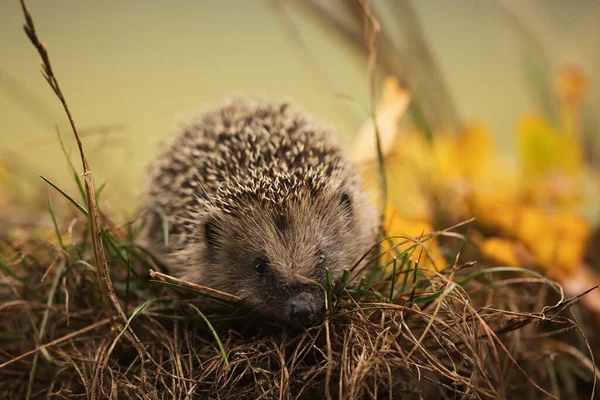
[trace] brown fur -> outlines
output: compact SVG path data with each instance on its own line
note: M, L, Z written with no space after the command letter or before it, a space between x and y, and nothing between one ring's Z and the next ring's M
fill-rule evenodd
M299 296L318 309L323 308L323 291L311 282L325 285L325 268L329 268L334 281L340 277L344 268L350 267L375 241L375 217L372 206L361 189L358 178L329 131L311 120L307 115L283 103L275 104L234 99L194 120L175 136L152 165L147 200L165 210L170 225L168 246L164 247L159 215L151 216L147 237L151 247L178 277L241 296L246 303L275 318L288 319L290 299ZM266 272L257 273L257 264L266 259Z

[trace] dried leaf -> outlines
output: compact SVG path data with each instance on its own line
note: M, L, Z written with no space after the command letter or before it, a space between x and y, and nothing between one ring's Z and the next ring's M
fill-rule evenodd
M410 96L408 92L400 88L396 77L389 77L384 81L382 101L377 112L377 125L380 137L382 151L385 156L391 151L397 134L398 122L404 114L410 102ZM356 162L373 161L377 159L375 128L371 119L364 124L359 133L354 149L354 158Z

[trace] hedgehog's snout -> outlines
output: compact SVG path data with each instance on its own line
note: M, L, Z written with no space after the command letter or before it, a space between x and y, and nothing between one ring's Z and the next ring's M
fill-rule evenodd
M317 323L319 310L318 310L313 298L307 293L299 293L301 294L294 295L287 300L284 306L284 311L288 319L294 323L304 326L313 325L316 321Z

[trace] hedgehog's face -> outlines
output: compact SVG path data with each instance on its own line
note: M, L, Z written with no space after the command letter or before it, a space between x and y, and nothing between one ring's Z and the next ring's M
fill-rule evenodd
M232 214L212 210L202 225L206 246L204 253L203 284L240 296L245 302L260 313L287 323L306 325L315 323L322 319L324 308L324 288L326 284L326 269L329 269L331 278L334 282L339 279L345 268L349 268L365 250L364 241L365 233L360 231L361 224L356 219L351 191L332 191L323 192L301 201L297 199L288 201L281 206L270 206L257 202L248 204L244 209Z

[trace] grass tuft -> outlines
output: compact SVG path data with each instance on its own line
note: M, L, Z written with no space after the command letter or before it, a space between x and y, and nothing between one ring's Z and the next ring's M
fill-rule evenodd
M592 386L593 364L580 349L578 325L568 312L579 298L564 299L558 285L528 270L505 267L482 268L470 263L439 272L422 269L414 248L386 254L381 270L366 269L367 276L352 277L349 269L335 285L329 278L325 293L330 316L323 324L304 330L289 329L247 313L234 296L181 280L148 268L157 264L147 253L134 246L136 237L119 238L106 230L107 258L117 297L124 305L127 319L116 332L104 314L92 247L81 242L90 240L87 216L74 210L68 195L45 212L64 207L60 215L79 218L67 241L63 243L58 267L45 271L56 258L56 248L44 245L45 239L35 237L9 239L22 256L13 261L2 259L2 281L0 377L30 377L26 379L11 379L8 385L0 386L0 396L35 397L63 394L108 397L116 390L119 396L157 399L165 392L178 399L194 392L196 397L279 398L282 393L294 397L355 397L420 395L424 398L463 397L508 397L526 393L534 399L570 394L578 384ZM536 334L573 344L561 347L553 343L553 357ZM64 225L56 216L52 225L58 238L66 236L59 228ZM33 297L21 280L46 299L46 304ZM145 353L138 349L130 332L134 332L146 349ZM35 324L20 324L28 309ZM46 273L53 278L50 282L38 279ZM405 238L388 238L395 246ZM67 325L66 293L70 295ZM400 284L403 275L409 277L405 285ZM560 290L540 291L541 286Z

